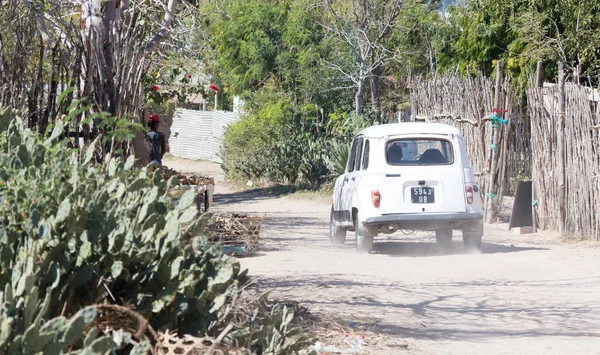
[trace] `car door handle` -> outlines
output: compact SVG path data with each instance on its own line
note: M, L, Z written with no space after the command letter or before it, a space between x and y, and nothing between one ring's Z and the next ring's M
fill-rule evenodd
M348 182L348 178L344 178L344 182Z
M351 180L354 181L356 180L356 177L352 177Z

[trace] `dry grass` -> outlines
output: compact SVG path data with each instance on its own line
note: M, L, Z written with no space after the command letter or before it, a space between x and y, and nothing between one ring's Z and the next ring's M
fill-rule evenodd
M315 201L321 203L330 203L332 196L332 191L327 188L322 188L318 190L300 190L293 193L289 195L289 198L299 200L304 200Z
M595 239L594 237L590 236L580 235L573 233L564 233L560 239L563 243L583 246L590 247L600 247L600 242Z

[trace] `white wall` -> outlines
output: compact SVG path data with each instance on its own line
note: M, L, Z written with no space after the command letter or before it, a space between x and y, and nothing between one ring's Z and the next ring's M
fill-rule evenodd
M171 134L169 141L170 153L174 156L187 159L204 160L220 163L222 162L219 156L222 144L222 137L225 130L228 125L238 120L239 116L233 112L215 111L201 111L182 109L178 109L173 116L173 123L171 127Z

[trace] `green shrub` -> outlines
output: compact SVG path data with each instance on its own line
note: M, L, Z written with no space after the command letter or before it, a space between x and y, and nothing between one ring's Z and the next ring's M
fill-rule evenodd
M113 303L131 306L147 318L156 329L176 329L183 333L195 335L217 335L232 318L231 308L246 280L246 273L235 259L224 255L220 246L208 246L202 237L194 243L185 242L202 232L207 218L196 219L193 190L186 192L175 205L167 193L178 184L175 179L165 181L150 168L135 170L133 156L125 162L120 159L108 157L102 165L91 165L94 144L80 151L66 148L64 142L57 141L63 130L59 122L49 138L45 139L14 121L0 137L0 245L0 287L5 291L0 296L3 306L0 316L0 353L32 353L44 342L62 337L69 326L62 317L72 317L84 307L99 303ZM239 328L235 340L260 352L286 346L289 322L268 323L268 331L282 334L275 341ZM76 338L58 341L55 346L63 346ZM42 341L27 336L40 333ZM58 329L50 335L48 328L49 324ZM255 323L242 325L248 329Z
M253 179L263 176L271 163L266 155L271 153L271 149L270 136L276 136L279 134L273 130L266 121L261 120L254 116L248 116L241 119L227 128L223 140L223 146L221 154L223 161L223 169L229 178L237 179L235 178Z
M335 140L331 142L331 147L326 157L326 163L330 173L330 178L335 178L345 173L348 158L350 153L350 143L344 140Z

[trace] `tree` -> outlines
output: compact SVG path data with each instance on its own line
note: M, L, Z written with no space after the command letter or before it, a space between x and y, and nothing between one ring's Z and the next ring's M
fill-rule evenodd
M398 54L387 46L386 40L392 31L394 27L402 5L402 0L354 0L348 3L334 0L324 0L323 6L329 15L329 22L324 24L329 33L341 43L348 47L354 60L353 66L346 68L342 65L333 61L325 61L330 68L337 70L356 86L355 100L355 114L360 115L363 111L363 94L366 80L370 78L373 111L378 114L381 110L379 86L379 80L385 64L397 58Z
M37 0L7 0L2 3L3 10L0 18L7 31L0 30L0 70L3 86L7 88L2 95L2 103L21 109L23 95L27 95L27 118L30 126L43 130L57 118L62 116L74 100L79 100L80 112L71 126L71 134L77 136L82 135L88 140L90 134L105 132L98 117L88 125L85 119L97 113L109 114L124 120L141 121L141 104L140 100L142 80L150 65L159 59L155 54L166 38L171 38L175 27L186 26L174 15L178 14L181 19L195 14L194 8L185 1L173 0L138 1L134 0ZM76 88L74 92L68 94L61 107L57 107L57 97L69 88ZM143 146L138 139L138 157L145 158Z

